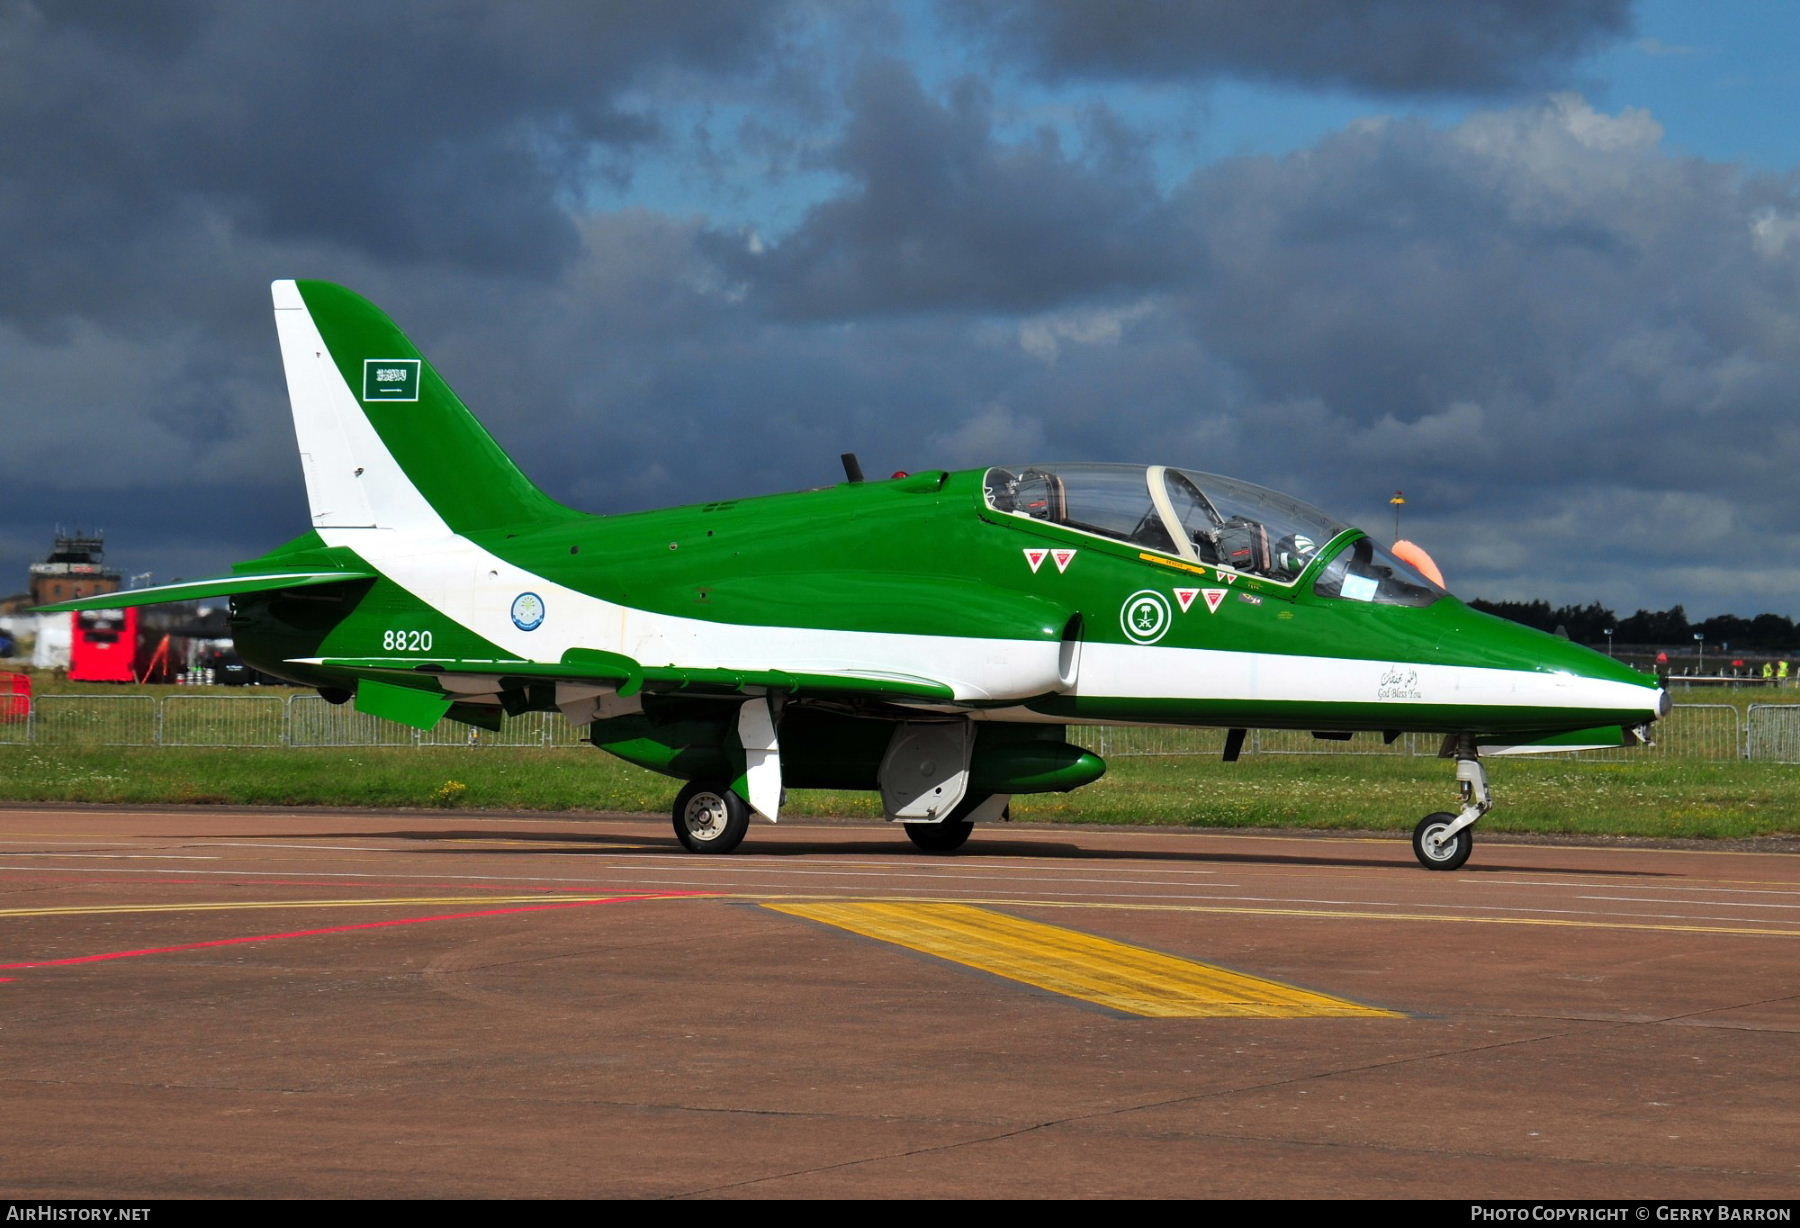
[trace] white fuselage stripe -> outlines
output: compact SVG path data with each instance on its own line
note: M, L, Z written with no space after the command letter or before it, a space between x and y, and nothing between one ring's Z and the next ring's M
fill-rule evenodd
M447 533L433 542L387 530L320 530L329 544L349 547L413 596L520 659L555 663L572 647L621 653L647 666L930 677L948 684L959 701L1023 699L1058 691L1056 643L719 623L640 610L571 589L511 563L460 536ZM1654 715L1655 692L1631 684L1537 671L1088 642L1071 696L1160 700L1391 704L1397 709L1426 705L1616 710ZM543 621L529 632L516 627L509 612L514 598L522 592L534 592L544 601Z

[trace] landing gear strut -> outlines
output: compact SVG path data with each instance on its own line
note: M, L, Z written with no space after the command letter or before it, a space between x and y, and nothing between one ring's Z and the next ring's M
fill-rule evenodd
M1414 828L1413 841L1414 854L1426 869L1444 871L1457 870L1469 859L1473 844L1472 825L1492 808L1492 795L1473 737L1463 736L1445 740L1444 757L1456 757L1463 804L1459 813L1439 812L1427 816Z

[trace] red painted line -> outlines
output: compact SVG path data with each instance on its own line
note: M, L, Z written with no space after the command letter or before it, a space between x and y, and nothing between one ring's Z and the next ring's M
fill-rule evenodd
M83 880L74 876L80 872L74 867L65 872L46 873L42 872L0 872L0 883L25 882L47 882L76 885L92 885L117 884L125 880L115 877L95 877ZM134 885L140 883L171 884L200 884L221 881L217 879L191 879L169 878L165 879L133 878L128 881Z
M233 886L308 886L354 888L471 890L475 892L484 891L501 891L517 894L525 892L540 891L546 893L577 893L590 894L606 888L593 886L548 886L528 884L521 886L511 886L504 883L424 882L415 879L401 882L373 882L363 879L284 880L274 879L254 879L234 880L221 878L209 881L214 884L222 883ZM193 882L201 880L183 880Z
M504 882L492 883L447 882L436 883L411 880L400 882L374 882L364 879L285 880L261 878L232 879L224 876L203 878L101 878L79 879L72 872L62 874L24 873L13 875L0 873L0 883L23 881L92 886L147 885L191 885L211 887L244 887L305 886L351 888L467 890L471 892L490 891L516 894L528 892L591 894L604 887L590 886L541 885L528 881L517 887Z
M710 898L714 893L682 892L609 897L605 899L562 902L453 914L407 918L299 931L231 938L157 948L112 952L53 960L0 964L0 970L9 970L67 966L233 945L333 934L422 923L504 915L527 912L675 898Z
M501 882L478 883L460 882L422 882L416 879L398 882L374 882L362 879L285 880L257 879L237 880L221 878L208 880L131 880L134 884L140 882L168 882L179 881L185 884L244 887L271 886L301 886L351 888L466 890L473 892L490 891L514 894L541 892L547 895L576 893L590 895L608 888L592 884L584 886L544 885L529 882L516 886ZM672 898L682 894L703 895L709 893L661 893Z

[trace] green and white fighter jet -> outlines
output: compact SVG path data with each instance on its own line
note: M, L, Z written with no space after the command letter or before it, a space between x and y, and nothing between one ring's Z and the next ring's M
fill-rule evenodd
M1375 540L1302 502L1244 482L1166 465L1029 464L856 481L823 489L604 517L553 501L521 473L395 324L367 300L328 282L277 281L272 295L313 524L309 532L224 576L60 604L64 611L229 595L235 643L247 663L375 715L425 729L445 718L495 730L507 714L556 709L614 755L687 782L674 804L674 830L689 851L725 854L740 844L752 812L776 821L787 786L875 790L918 848L946 853L963 845L974 823L1006 818L1011 794L1074 790L1104 773L1100 757L1066 741L1070 724L1222 726L1233 759L1248 728L1438 734L1457 765L1462 807L1423 818L1412 843L1424 867L1455 870L1470 856L1473 825L1493 804L1480 755L1635 744L1670 706L1655 680L1577 645L1473 611Z

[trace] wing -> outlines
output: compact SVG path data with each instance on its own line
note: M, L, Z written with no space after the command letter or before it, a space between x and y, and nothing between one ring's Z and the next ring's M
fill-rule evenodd
M749 698L775 693L797 698L867 699L895 703L954 703L954 689L946 683L911 675L871 671L824 673L710 668L646 667L622 654L576 649L566 654L563 662L432 660L414 658L328 657L291 659L290 663L334 670L356 680L356 704L359 710L421 728L432 728L445 714L461 720L482 714L467 710L487 708L493 715L522 709L526 690L535 685L556 687L556 705L573 721L596 711L602 695L633 699L642 692Z
M373 572L335 569L325 571L305 570L253 573L209 578L91 596L39 607L33 613L42 613L123 608L266 591L346 583L377 578Z

